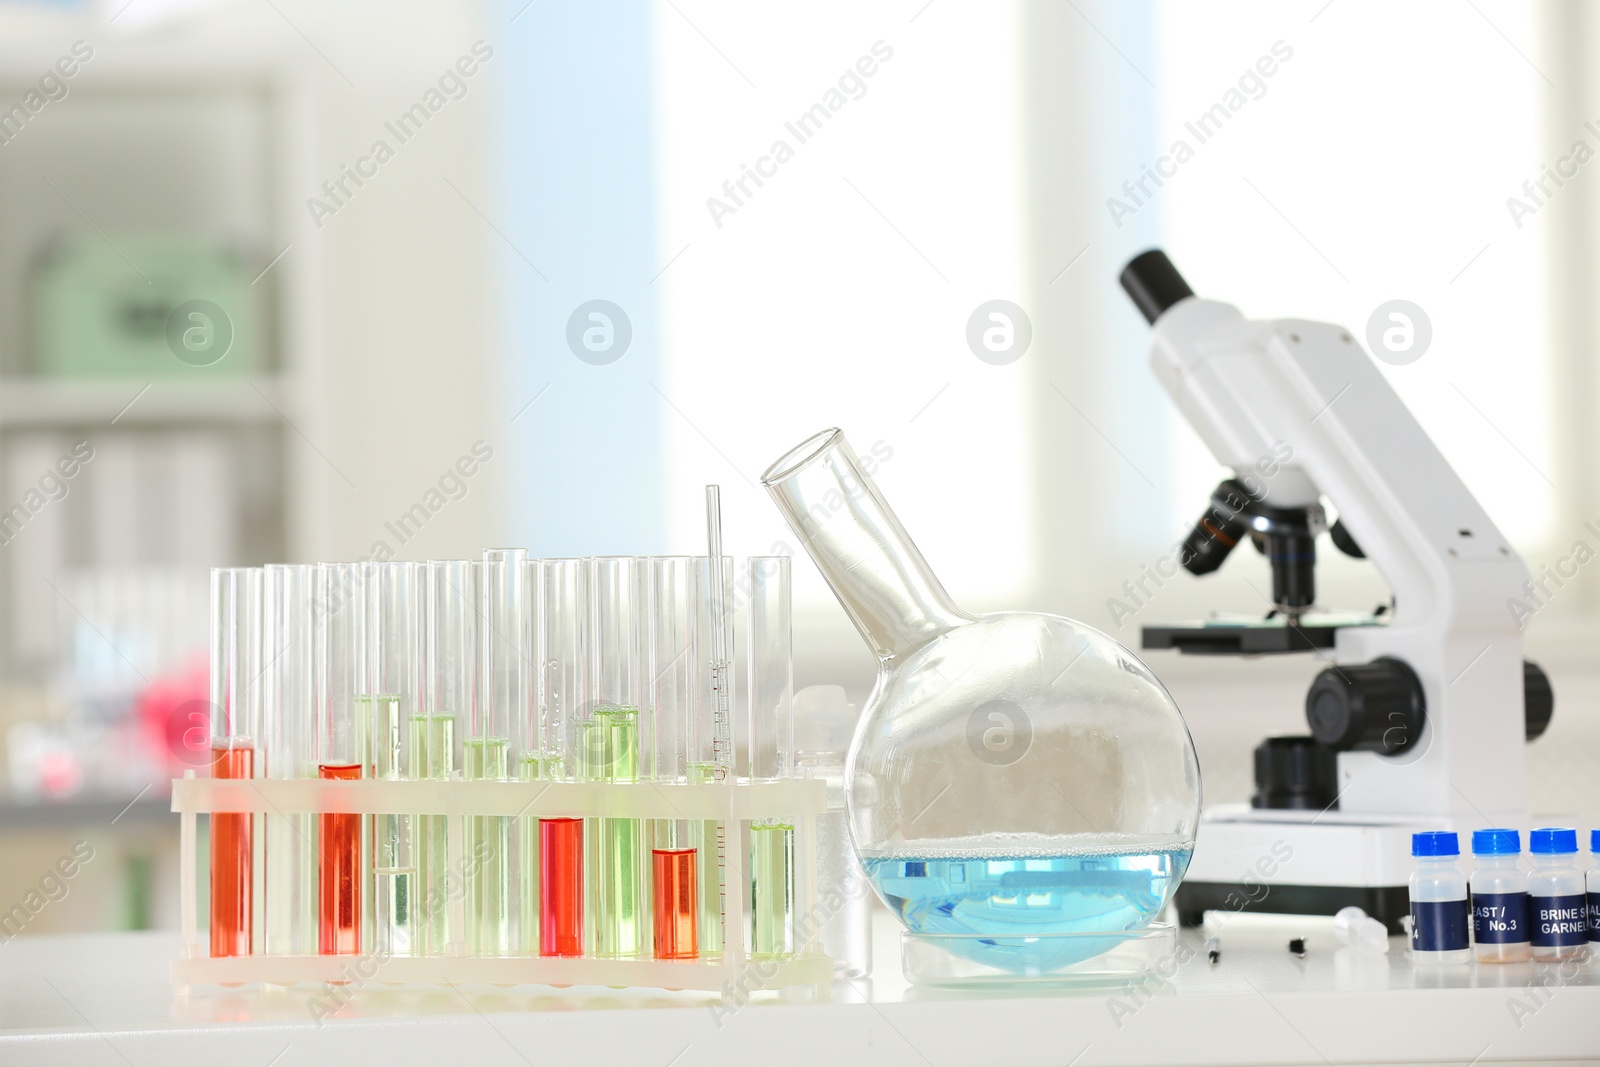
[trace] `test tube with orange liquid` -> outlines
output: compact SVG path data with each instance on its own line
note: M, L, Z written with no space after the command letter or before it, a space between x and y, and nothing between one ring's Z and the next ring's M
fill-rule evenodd
M586 646L587 570L583 559L547 559L536 562L540 572L537 587L542 622L538 634L538 728L544 760L537 773L555 780L570 780L575 770L576 730L585 696L587 655ZM543 956L572 957L584 954L585 821L574 817L539 818L537 852L525 852L522 881L524 914L537 913L537 951Z
M248 780L257 774L256 746L260 736L261 624L262 571L258 568L217 568L211 574L212 633L210 674L211 726L211 778ZM249 955L255 950L256 868L254 861L257 816L250 813L214 813L210 819L211 845L210 954L214 957Z
M699 562L693 557L650 557L647 578L647 674L652 742L645 773L657 783L686 783L699 667L696 615L699 598ZM651 865L653 904L654 957L661 959L696 959L699 955L699 860L691 826L687 820L653 819Z
M319 609L315 623L315 650L317 673L317 723L316 758L318 777L330 781L356 780L362 778L367 728L357 696L363 687L364 591L362 564L319 564L317 579ZM366 865L363 861L363 815L324 811L319 814L318 951L325 955L358 954L362 949Z

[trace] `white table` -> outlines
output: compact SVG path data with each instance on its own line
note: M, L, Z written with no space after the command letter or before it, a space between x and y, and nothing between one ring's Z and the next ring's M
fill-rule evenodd
M1492 1062L1600 1057L1600 963L1558 970L1548 964L1417 972L1399 941L1388 956L1335 950L1327 936L1312 936L1306 958L1296 960L1274 934L1226 931L1221 963L1210 965L1195 934L1185 934L1196 953L1170 983L1158 988L997 994L914 990L901 979L893 923L880 913L872 979L836 985L820 1002L781 1002L771 993L731 1010L702 994L587 989L359 989L339 1016L317 1023L307 1003L318 990L200 991L186 999L172 997L166 977L176 935L146 934L22 937L0 947L0 1064L256 1067L391 1061L484 1067L557 1064L722 1065L1004 1065L1385 1063L1400 1061Z

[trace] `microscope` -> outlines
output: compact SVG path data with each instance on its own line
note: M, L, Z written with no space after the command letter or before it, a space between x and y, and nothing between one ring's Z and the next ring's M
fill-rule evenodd
M1349 330L1304 320L1250 321L1233 305L1197 298L1164 253L1151 249L1128 262L1120 283L1152 327L1151 362L1157 377L1219 463L1235 473L1219 485L1178 557L1195 576L1214 572L1246 538L1267 558L1272 575L1272 608L1259 620L1145 627L1142 647L1205 655L1316 654L1327 663L1305 695L1308 736L1268 737L1255 751L1256 791L1250 804L1211 806L1202 813L1192 862L1175 898L1181 922L1197 926L1206 910L1328 915L1355 904L1399 934L1407 906L1412 832L1528 825L1523 744L1541 735L1552 717L1553 693L1544 672L1523 658L1521 635L1507 602L1522 595L1529 571ZM1316 541L1323 531L1342 553L1370 560L1393 593L1392 603L1367 616L1314 612ZM1335 507L1338 520L1329 528L1323 501Z

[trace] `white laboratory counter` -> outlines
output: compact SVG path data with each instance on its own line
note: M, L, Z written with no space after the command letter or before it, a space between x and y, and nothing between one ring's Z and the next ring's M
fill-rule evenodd
M834 986L824 998L792 1003L769 995L731 1010L704 994L537 988L361 988L336 1017L314 1020L309 1004L317 989L198 990L185 999L172 996L166 974L179 940L169 933L22 937L0 946L0 1064L22 1065L273 1065L387 1062L498 1065L835 1065L950 1067L958 1065L1255 1064L1439 1062L1476 1063L1600 1059L1600 965L1469 966L1434 972L1414 970L1401 941L1387 956L1334 949L1328 936L1312 936L1305 959L1295 958L1274 934L1225 931L1221 962L1211 965L1193 932L1185 934L1195 953L1170 982L1155 987L1020 993L963 993L913 989L901 978L894 923L879 912L873 978Z

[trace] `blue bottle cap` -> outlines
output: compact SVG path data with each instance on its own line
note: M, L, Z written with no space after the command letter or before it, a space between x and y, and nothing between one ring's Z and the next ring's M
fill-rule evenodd
M1412 856L1418 857L1459 856L1459 841L1456 833L1447 831L1429 831L1413 833L1412 846Z
M1600 829L1591 829L1590 850L1593 853L1600 853Z
M1519 855L1521 850L1519 833L1516 829L1492 828L1472 831L1471 848L1474 855L1496 856L1501 855Z
M1568 854L1577 852L1577 841L1576 830L1572 828L1541 828L1530 831L1529 840L1529 852L1535 854Z

